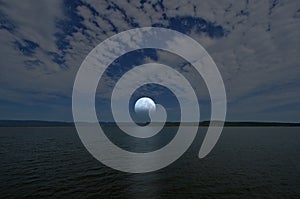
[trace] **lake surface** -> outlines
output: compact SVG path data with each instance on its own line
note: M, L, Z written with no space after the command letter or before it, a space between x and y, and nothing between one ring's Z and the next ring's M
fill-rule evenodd
M192 145L186 153L174 163L163 169L154 172L142 174L133 174L117 171L105 166L93 158L83 146L74 127L34 127L18 128L0 128L0 198L59 198L63 197L70 198L175 198L300 198L300 128L296 127L226 127L213 151L203 159L198 159L197 156L206 128L200 128L199 132ZM131 150L147 150L152 147L159 148L163 142L162 138L148 142L144 142L141 146L128 140L124 143L117 137L115 141ZM112 136L116 130L113 126L105 130ZM166 127L166 133L174 131L177 127ZM172 137L171 132L167 140ZM158 143L155 147L152 143Z

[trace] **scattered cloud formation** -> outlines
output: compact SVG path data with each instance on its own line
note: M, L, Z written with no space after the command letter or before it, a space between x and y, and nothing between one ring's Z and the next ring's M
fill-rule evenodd
M31 0L21 1L11 0L4 2L0 2L0 85L0 119L35 119L58 120L72 120L71 103L72 90L75 77L80 65L86 56L94 47L107 38L122 31L138 27L154 26L168 28L179 31L188 35L203 45L216 63L223 77L227 93L228 103L228 120L299 121L300 95L300 61L299 57L300 47L300 2L291 0L283 1L272 0L268 1L234 1L230 0L222 1L122 1L99 1L95 0L87 1L49 1L43 0L38 2ZM192 71L191 67L178 57L162 51L158 51L147 54L133 64L140 64L155 61L172 65L195 84L203 101L207 101L209 96L203 83ZM123 71L118 68L107 72L103 82L107 83L108 88L113 87L116 75ZM116 66L123 66L122 63L115 63ZM96 95L99 99L105 95Z

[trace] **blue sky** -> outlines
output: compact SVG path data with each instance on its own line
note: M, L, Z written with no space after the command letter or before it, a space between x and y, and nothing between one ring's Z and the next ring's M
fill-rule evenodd
M72 121L72 89L76 74L85 56L99 43L109 37L118 33L132 28L154 26L169 28L182 32L193 38L205 47L217 65L222 75L227 93L228 103L227 120L275 121L283 121L300 122L300 67L299 53L300 49L300 2L292 0L284 1L221 1L109 1L43 1L35 1L31 0L19 1L12 0L0 3L0 119L28 119ZM136 65L153 61L171 65L184 74L194 85L200 100L201 119L209 119L210 109L209 97L205 86L200 77L194 75L192 67L176 56L162 51L152 50L147 50L122 56L107 72L105 78L110 80L108 85L100 84L97 94L96 103L97 112L107 116L107 120L111 119L109 115L109 102L106 96L122 73ZM175 98L166 90L154 86L147 89L141 88L140 94L146 94L160 96L160 102L166 106L171 113L176 113L178 106Z

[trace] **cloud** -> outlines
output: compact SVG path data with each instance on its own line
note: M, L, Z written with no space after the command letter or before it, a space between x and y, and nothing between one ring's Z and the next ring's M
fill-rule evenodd
M44 104L57 103L71 96L73 84L77 70L85 57L95 46L105 39L119 32L136 27L142 27L155 25L180 30L192 37L204 46L216 63L223 77L230 106L229 114L231 118L255 119L255 113L266 119L275 113L271 111L279 107L298 107L300 94L298 90L300 72L299 68L300 62L298 56L300 50L299 41L300 36L299 23L299 2L291 0L283 2L261 1L240 1L236 2L228 1L139 1L76 1L41 1L37 2L30 0L20 2L11 0L0 4L0 65L1 70L0 77L1 91L0 100L22 104L29 104L38 100ZM180 60L169 54L157 51L157 60L168 63L175 63ZM190 66L176 67L193 81L198 82L196 76L190 72ZM287 113L281 118L287 120L297 114L293 112L289 117ZM108 75L105 81L112 86L113 81ZM246 108L251 106L253 100L257 103L254 109ZM147 61L156 59L149 57ZM280 93L275 92L279 87ZM201 87L200 92L206 88Z

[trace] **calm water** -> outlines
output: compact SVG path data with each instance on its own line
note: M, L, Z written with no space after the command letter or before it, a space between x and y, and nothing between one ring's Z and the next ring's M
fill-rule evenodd
M165 198L260 198L300 198L300 128L260 127L243 128L236 127L226 128L214 150L204 159L197 159L197 154L204 135L205 129L201 128L199 134L190 148L178 161L163 169L152 173L142 174L132 174L120 172L106 167L94 159L86 150L81 143L74 128L0 128L0 198L32 198L36 197L49 198L65 197L72 198ZM127 141L128 146L137 146ZM168 131L172 132L173 127L168 127ZM115 129L111 127L109 131L113 133Z

